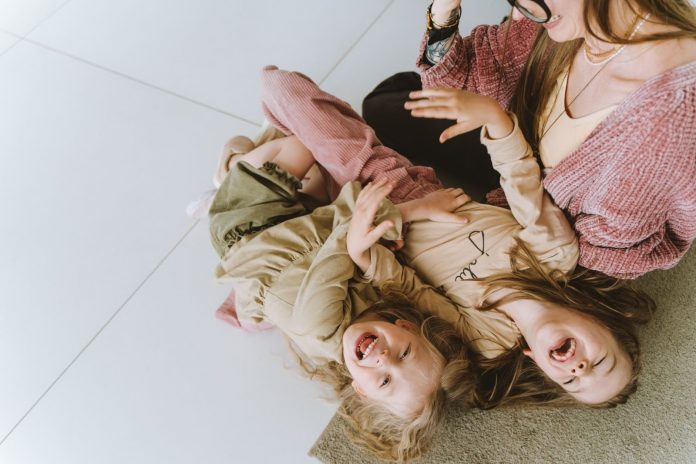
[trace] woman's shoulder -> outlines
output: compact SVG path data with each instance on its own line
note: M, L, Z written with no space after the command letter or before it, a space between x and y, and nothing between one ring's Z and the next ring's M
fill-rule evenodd
M677 39L639 44L624 52L624 56L616 60L617 65L615 74L631 88L636 83L642 83L635 88L634 95L640 96L647 100L662 93L683 89L692 88L696 85L696 39ZM670 32L672 31L657 30L653 32Z
M696 58L693 60L667 70L647 81L644 86L650 90L656 92L682 90L693 90L696 86Z
M673 176L694 175L696 164L692 162L696 153L696 140L692 134L696 134L696 60L677 67L652 78L626 99L608 118L603 135L609 136L616 144L608 144L616 149L617 158L625 161L626 170L643 170L648 165L655 165L656 169L671 169L681 165L687 171L675 172Z
M648 194L660 199L675 198L696 200L696 189L693 180L696 174L696 65L696 61L676 67L652 78L626 99L594 131L577 151L562 161L544 180L544 185L558 204L565 205L578 194L577 185L582 184L591 198L605 197L610 190L615 195L625 196L629 192L642 192L643 195L635 195L635 201L640 202Z
M659 143L653 134L664 132L664 128L672 128L679 127L686 130L696 129L696 59L666 71L649 79L625 99L607 120L608 126L622 129L631 128L623 135L632 138L644 136L644 143ZM683 134L672 133L683 141ZM690 141L693 146L695 141Z
M675 105L682 102L676 101L670 101L664 99L665 94L674 93L688 93L696 91L696 59L690 61L667 70L649 79L628 98L629 102L656 105L658 109L663 106L671 103ZM696 101L684 102L689 106L696 105Z

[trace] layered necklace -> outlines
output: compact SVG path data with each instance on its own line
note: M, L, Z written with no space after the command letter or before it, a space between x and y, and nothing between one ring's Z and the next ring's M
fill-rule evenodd
M590 51L586 41L584 47L584 56L586 61L593 66L601 66L600 68L568 103L564 108L569 108L580 96L610 62L624 50L627 44L622 45L606 52L598 53L594 53ZM651 17L648 13L645 17L637 16L626 35L628 42L637 34L646 21ZM543 131L540 137L540 141L566 112L562 110L550 123L547 119L543 127ZM591 61L590 56L597 56L599 55L605 56L599 61ZM554 105L559 97L561 85L558 85L559 89L555 96ZM565 74L564 79L568 79L570 72L570 66Z
M593 52L586 40L584 43L584 56L587 63L593 66L598 66L606 63L616 57L625 49L628 44L616 45L612 48L603 52ZM626 40L629 41L638 33L645 23L650 17L650 13L644 17L637 15L635 19L625 34Z

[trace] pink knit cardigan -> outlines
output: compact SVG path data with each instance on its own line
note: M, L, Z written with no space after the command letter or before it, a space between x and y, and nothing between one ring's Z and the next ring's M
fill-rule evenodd
M578 149L558 164L544 179L544 186L559 207L565 211L579 238L580 250L580 265L620 278L634 278L654 269L673 267L685 253L696 236L696 61L668 71L651 79L630 95L594 130ZM433 67L422 59L427 38L422 43L418 61L424 87L446 87L459 88L493 97L507 108L539 28L527 19L499 25L476 27L467 38L457 35L448 53ZM501 190L496 190L488 195L490 203L505 203ZM507 25L511 27L508 43L504 45Z

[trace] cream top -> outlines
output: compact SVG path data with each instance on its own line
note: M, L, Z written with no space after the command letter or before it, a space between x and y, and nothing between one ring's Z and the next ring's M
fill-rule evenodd
M509 251L519 238L546 268L569 272L574 269L578 256L578 244L575 233L562 212L545 192L541 183L539 166L515 119L514 131L503 139L490 140L486 127L482 128L481 141L488 149L494 168L501 174L501 184L510 205L510 210L469 201L457 211L470 219L467 224L424 221L411 222L402 255L412 267L403 266L391 251L377 244L370 249L370 266L364 274L357 271L347 252L346 237L360 186L357 182L344 185L339 196L332 204L315 209L312 213L285 221L254 234L247 235L230 248L215 271L218 278L232 283L236 296L235 302L239 319L251 323L268 320L281 329L309 359L315 362L332 361L342 362L342 335L349 324L378 298L375 288L386 282L394 282L417 308L446 319L459 328L475 350L485 357L494 358L515 346L521 337L518 327L503 313L495 310L484 312L477 309L486 290L478 279L510 270ZM398 237L401 225L397 210L386 200L375 223L389 217L396 226L390 238Z
M613 105L582 117L574 118L569 115L566 107L568 72L566 71L559 77L556 87L555 97L549 101L542 115L542 120L545 121L542 132L544 134L540 141L539 149L541 160L545 168L553 168L565 158L572 153L587 139L590 134L618 105Z
M547 270L556 269L569 274L575 267L578 256L578 244L575 233L562 212L544 190L541 180L539 165L521 131L515 116L515 126L511 134L501 139L491 139L485 126L481 132L481 142L487 147L493 166L501 175L500 179L510 210L469 201L457 211L469 219L467 224L421 221L411 223L401 252L407 262L426 283L441 291L457 305L459 312L453 313L445 306L434 313L461 327L475 350L486 358L494 358L514 347L522 339L516 324L502 312L494 310L484 312L476 309L481 303L486 289L479 278L511 272L509 251L520 239Z

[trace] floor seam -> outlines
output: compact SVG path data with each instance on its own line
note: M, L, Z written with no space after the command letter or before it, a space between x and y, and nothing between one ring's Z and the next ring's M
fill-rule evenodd
M80 350L44 391L7 433L0 441L0 447L5 442L60 380L76 362L82 355L110 324L120 313L124 307L128 304L155 273L166 261L195 228L201 222L197 219L192 225L156 265L136 287L133 291L100 328Z
M35 25L24 35L20 35L4 29L0 29L1 30L19 39L9 47L5 50L0 53L0 57L1 57L10 50L26 39L26 37L32 33L40 26L45 22L52 17L65 6L73 0L67 0L49 13Z
M338 60L329 70L323 78L318 81L318 85L321 86L324 82L331 74L343 61L350 53L362 40L365 36L372 28L383 16L391 7L395 2L395 0L391 0L382 10L377 16L367 27L353 43L343 54Z
M23 41L46 50L66 57L103 71L110 73L149 88L185 101L193 104L216 112L243 122L257 127L261 127L261 123L233 114L221 109L185 96L134 77L80 57L67 52L33 40L24 38Z

